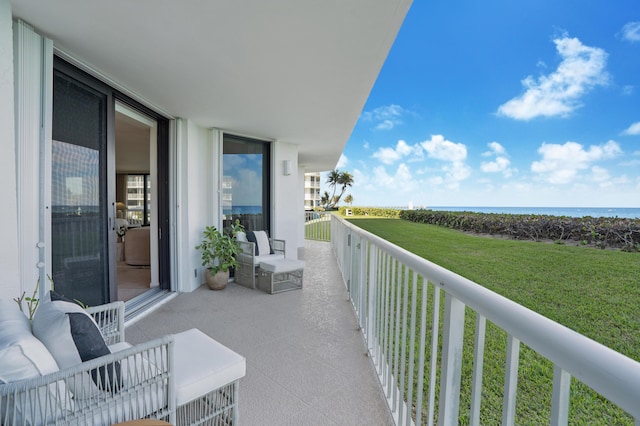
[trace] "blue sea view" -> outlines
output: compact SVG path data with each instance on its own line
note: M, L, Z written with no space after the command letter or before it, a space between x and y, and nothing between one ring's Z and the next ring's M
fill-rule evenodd
M258 205L234 205L232 206L224 206L223 211L224 215L232 215L253 214L262 214L262 206Z
M608 217L629 218L633 219L640 218L640 208L607 208L585 207L456 207L439 206L435 207L427 207L428 209L442 211L465 211L483 213L518 214L529 214L558 216L581 217L591 216L592 217Z

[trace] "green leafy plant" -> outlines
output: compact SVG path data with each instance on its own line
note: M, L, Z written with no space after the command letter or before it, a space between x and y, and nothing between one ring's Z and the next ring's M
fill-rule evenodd
M207 267L213 275L220 271L226 271L230 268L238 265L236 258L239 248L237 242L229 235L223 234L214 226L207 226L203 232L203 238L200 244L194 248L201 251L202 266ZM237 225L240 225L238 220Z
M245 231L245 227L241 224L239 219L235 219L235 220L229 227L229 235L234 238L236 238L239 233L244 233Z

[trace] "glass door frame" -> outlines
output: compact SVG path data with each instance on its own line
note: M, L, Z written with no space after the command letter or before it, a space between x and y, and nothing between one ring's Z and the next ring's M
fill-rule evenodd
M156 188L155 192L157 200L155 204L157 206L158 254L159 263L158 268L159 288L163 290L172 290L171 277L171 259L170 255L171 241L170 218L171 214L170 203L170 190L171 186L170 175L170 120L159 113L141 104L123 93L113 89L114 97L114 111L116 101L147 116L156 121L157 125L156 153L157 157L156 180ZM113 198L115 204L115 186Z

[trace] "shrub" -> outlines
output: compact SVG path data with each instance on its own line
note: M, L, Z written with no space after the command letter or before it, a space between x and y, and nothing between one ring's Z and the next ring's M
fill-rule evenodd
M346 210L351 210L353 216L368 216L372 217L393 218L399 218L401 210L392 208L366 207L344 207L340 207L339 212L342 216L346 216Z
M540 241L549 240L557 242L575 241L581 244L591 244L600 248L619 248L626 251L638 251L640 247L640 219L610 218L602 217L598 218L588 217L577 218L564 216L499 214L490 213L458 212L423 210L405 210L400 212L399 217L413 222L437 225L468 232L493 235L502 235L515 239Z

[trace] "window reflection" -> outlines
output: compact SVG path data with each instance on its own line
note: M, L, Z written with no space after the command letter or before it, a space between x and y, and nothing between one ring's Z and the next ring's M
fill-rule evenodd
M268 230L269 219L268 221L269 203L268 199L269 165L269 144L262 142L229 135L225 135L223 141L222 209L224 228L228 227L237 217L247 230Z

